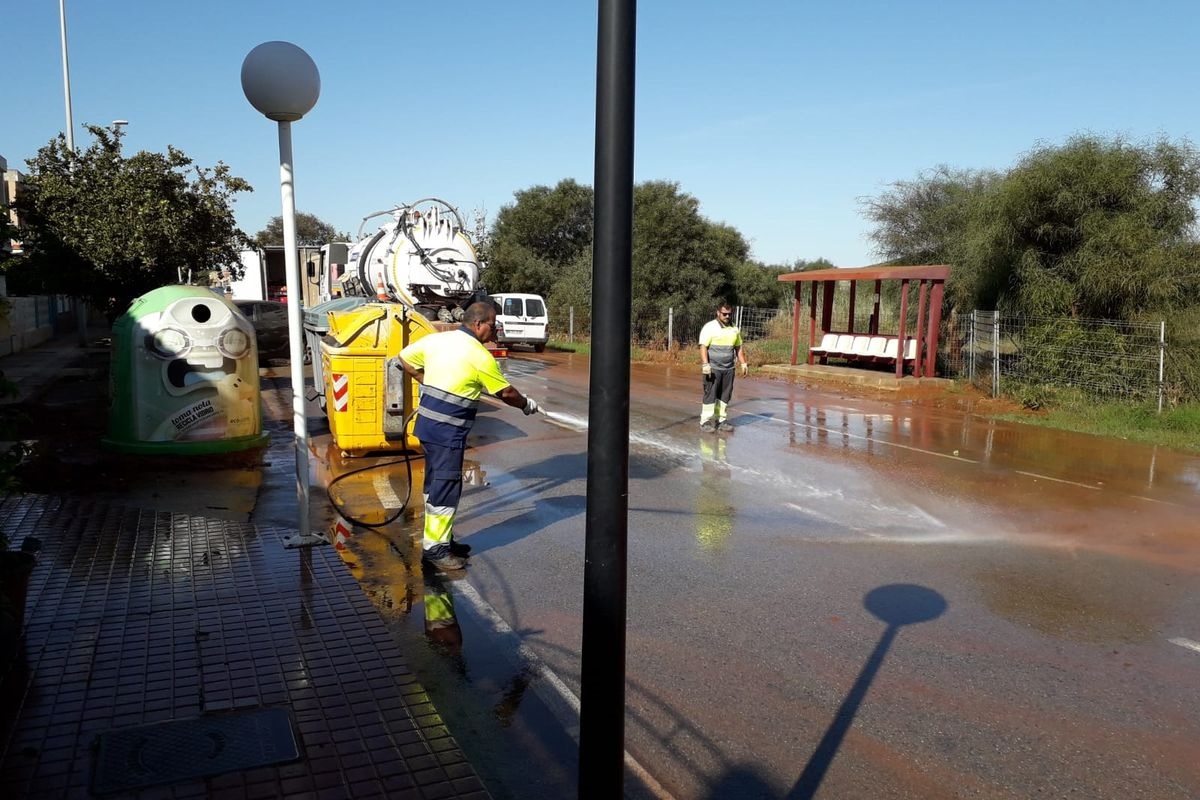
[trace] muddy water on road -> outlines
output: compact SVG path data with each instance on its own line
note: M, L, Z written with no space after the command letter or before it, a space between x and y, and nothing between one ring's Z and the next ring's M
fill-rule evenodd
M714 438L696 431L700 382L694 371L635 365L632 372L630 451L630 750L681 797L794 796L821 771L822 796L869 797L1026 797L1034 795L1191 797L1200 793L1200 771L1189 743L1200 737L1200 714L1191 700L1198 663L1175 641L1200 638L1200 493L1200 458L1163 449L988 420L934 401L894 402L766 381L738 381L731 410L734 433ZM556 416L553 433L496 434L479 449L498 486L512 487L511 512L494 507L471 528L482 541L505 542L472 572L472 582L546 641L545 657L572 683L578 660L555 654L576 646L578 570L569 559L582 551L584 458L568 458L586 445L586 361L511 370ZM899 582L933 589L948 600L944 617L900 630L879 656L880 632L862 606L873 590ZM580 498L574 514L548 515L549 495ZM517 572L529 562L564 576L527 580ZM838 729L843 737L832 751L819 745ZM849 701L858 698L850 724L839 730ZM554 608L539 608L538 595L554 596ZM1161 754L1126 759L1128 750Z
M676 797L914 797L1145 796L1180 798L1200 796L1200 771L1193 746L1200 734L1194 691L1200 660L1171 639L1200 640L1200 529L1200 458L1161 449L992 421L932 401L892 402L768 381L738 379L731 411L735 431L721 437L697 431L700 383L693 370L633 366L630 446L630 554L627 749ZM485 409L472 439L477 481L464 496L457 531L475 550L457 603L459 632L429 638L424 599L432 590L413 560L416 517L387 527L386 536L354 530L348 556L365 587L409 632L427 640L424 678L461 699L468 684L483 691L462 707L462 719L508 720L530 708L524 742L553 741L533 748L566 767L555 778L569 787L573 768L563 711L537 699L552 677L577 697L587 445L587 359L550 353L510 359L509 378L551 412L528 420L506 408ZM883 594L903 612L907 596L940 597L945 613L893 627L870 600ZM404 492L404 479L358 482L359 508ZM508 737L512 729L468 724L485 740Z
M1200 456L1116 440L974 417L969 407L949 406L936 398L893 402L853 397L831 391L764 381L743 381L737 386L731 415L738 432L755 432L754 448L770 447L779 453L778 442L785 438L796 469L789 470L788 459L769 459L763 450L736 466L767 482L793 482L800 498L810 489L803 474L819 458L820 469L836 479L819 482L822 491L835 492L859 509L860 529L873 529L877 538L918 541L982 540L1011 537L1044 545L1093 548L1199 570ZM907 508L929 526L912 537L878 530L871 512L889 513L888 502ZM688 381L674 371L635 367L638 392L649 395L670 392ZM893 522L901 522L904 514L894 513Z

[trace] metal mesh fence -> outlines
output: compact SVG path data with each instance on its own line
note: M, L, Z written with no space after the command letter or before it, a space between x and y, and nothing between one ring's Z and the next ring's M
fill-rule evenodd
M702 326L716 317L712 310L696 313L676 308L667 308L662 313L633 319L633 343L643 347L667 349L669 345L676 349L697 345ZM778 335L777 329L782 321L790 337L790 314L785 310L734 306L732 323L741 329L743 340L748 342L766 337Z
M1071 390L1092 397L1158 401L1160 408L1168 388L1163 381L1167 355L1164 323L1018 316L978 310L965 314L952 313L941 322L937 375L964 379L993 394L1022 394L1031 388ZM666 308L659 312L633 319L633 345L651 349L685 349L696 344L702 326L712 318L711 311L690 314L678 309ZM790 352L792 324L791 309L771 309L737 306L733 318L748 344L757 342L763 356L785 359ZM874 305L868 301L855 304L853 326L849 325L849 307L844 297L837 297L833 314L833 328L868 331ZM898 335L899 313L886 302L879 309L878 334ZM591 315L577 307L573 311L575 337L586 337ZM808 339L807 309L801 308L799 353L807 353ZM916 313L911 308L905 331L912 336L916 329Z
M784 327L790 332L790 313L783 309L768 309L738 306L734 310L734 322L740 329L744 340L750 341L774 335L779 328L779 322L782 318L787 323Z
M1162 402L1165 347L1164 324L1105 320L1016 316L977 310L968 315L951 315L942 328L942 362L938 371L947 376L963 378L995 394L1018 394L1030 387L1068 388L1096 398L1111 397Z

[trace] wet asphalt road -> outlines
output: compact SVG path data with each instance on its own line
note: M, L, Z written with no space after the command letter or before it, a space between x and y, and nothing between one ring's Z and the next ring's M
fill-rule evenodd
M730 412L736 430L721 436L698 431L699 379L694 369L634 365L631 398L626 750L661 795L683 798L1029 798L1194 798L1200 796L1200 651L1200 567L1200 458L1116 441L980 420L953 405L863 399L769 380L738 379ZM354 529L343 555L399 632L429 644L413 653L419 673L465 748L492 770L498 796L555 797L574 784L573 703L579 692L589 363L579 355L521 353L505 369L514 384L543 403L552 416L528 418L500 404L483 409L473 435L472 467L455 531L475 549L466 575L454 580L421 578L411 544L420 522L411 514L376 533ZM342 483L342 499L361 509L371 493L393 508L404 498L405 471ZM445 625L424 612L427 593L453 605L458 625ZM534 767L505 767L522 752Z

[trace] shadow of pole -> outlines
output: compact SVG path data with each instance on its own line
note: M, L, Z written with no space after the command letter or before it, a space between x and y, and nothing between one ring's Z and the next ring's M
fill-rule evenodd
M787 800L809 800L814 797L882 663L901 627L932 620L943 614L948 604L940 593L925 587L909 584L892 584L874 589L865 596L864 605L870 613L886 623L887 627L792 790L787 796Z

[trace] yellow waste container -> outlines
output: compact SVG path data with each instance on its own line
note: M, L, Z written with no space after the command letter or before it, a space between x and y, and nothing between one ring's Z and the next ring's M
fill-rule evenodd
M398 355L406 345L434 331L434 325L423 316L395 303L369 303L348 311L329 311L329 326L321 341L321 367L324 377L325 405L331 433L336 447L345 455L363 455L373 452L417 449L420 445L412 434L418 400L418 385L398 368Z

